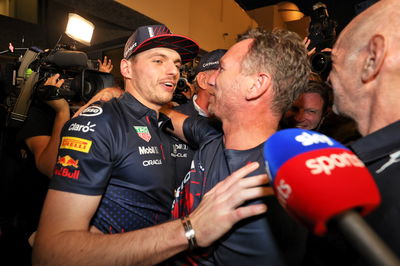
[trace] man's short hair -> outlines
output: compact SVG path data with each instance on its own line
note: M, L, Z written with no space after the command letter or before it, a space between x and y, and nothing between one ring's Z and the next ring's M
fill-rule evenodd
M315 93L319 94L323 101L322 115L326 114L327 111L329 106L332 105L332 90L326 83L312 80L309 80L309 81L303 93Z
M239 41L246 39L255 39L250 48L242 63L242 69L245 73L250 74L260 71L265 71L271 74L273 82L274 97L272 105L272 110L279 115L283 114L292 104L306 86L309 77L310 69L306 48L301 39L296 33L290 31L277 29L270 32L260 29L252 29L240 36Z

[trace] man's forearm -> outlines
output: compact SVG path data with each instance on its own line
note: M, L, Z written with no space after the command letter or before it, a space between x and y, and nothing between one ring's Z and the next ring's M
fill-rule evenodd
M56 164L58 148L60 141L60 137L62 129L64 125L70 118L69 108L57 113L55 118L51 136L49 141L47 145L41 154L36 158L36 163L38 170L49 177L52 177L54 165Z
M179 220L177 220L155 226L126 233L106 235L102 234L76 231L77 232L66 231L53 236L47 240L42 237L39 230L35 243L33 251L33 265L61 265L65 264L72 265L150 265L159 263L180 252L185 250L188 246L188 242L184 234L183 226Z
M270 187L260 186L267 182L267 176L263 175L243 178L258 168L258 163L251 163L236 171L205 194L199 206L190 215L192 230L184 229L181 221L177 220L147 228L125 233L107 235L100 233L88 232L89 223L98 206L102 196L94 196L80 195L50 189L47 195L33 249L33 265L60 265L64 264L73 265L108 265L157 264L188 248L189 244L185 234L191 232L188 237L192 240L194 236L198 246L205 247L210 245L230 230L235 223L250 216L258 215L266 211L266 205L260 204L241 206L245 201L273 194Z

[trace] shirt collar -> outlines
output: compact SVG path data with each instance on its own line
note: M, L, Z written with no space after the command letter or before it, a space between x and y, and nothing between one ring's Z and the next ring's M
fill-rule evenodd
M196 102L197 96L197 94L193 96L193 102L194 108L195 108L199 115L206 117L208 117L207 113L202 109L200 107Z
M364 163L368 163L389 155L399 149L400 145L400 120L381 129L358 140L349 145L350 147L358 156Z
M129 92L125 92L119 99L129 110L131 110L134 115L138 120L142 119L147 116L149 120L150 120L152 124L158 127L166 127L171 128L172 124L169 118L165 115L161 113L160 112L157 120L157 113L155 110L151 109L144 105L139 101L131 94Z

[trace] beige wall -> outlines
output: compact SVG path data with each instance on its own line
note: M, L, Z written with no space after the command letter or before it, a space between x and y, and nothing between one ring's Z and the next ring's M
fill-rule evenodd
M286 29L293 31L299 34L303 38L307 36L308 26L310 21L310 17L304 17L298 20L285 22L282 17L279 11L279 5L271 5L269 6L263 7L255 9L248 11L248 13L259 25L267 30L271 30L275 28L279 28Z
M202 49L208 51L219 48L228 48L235 43L237 35L252 27L257 27L257 23L247 15L245 11L233 0L149 0L145 1L129 0L114 0L155 20L165 24L175 33L189 36L198 42Z

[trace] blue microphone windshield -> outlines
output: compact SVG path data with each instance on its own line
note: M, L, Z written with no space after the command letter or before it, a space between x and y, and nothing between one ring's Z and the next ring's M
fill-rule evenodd
M313 131L294 128L290 129L286 129L278 131L269 138L264 145L264 157L267 170L272 182L273 182L278 171L283 164L292 158L300 154L319 149L336 148L348 149L343 145L329 137L320 133Z

